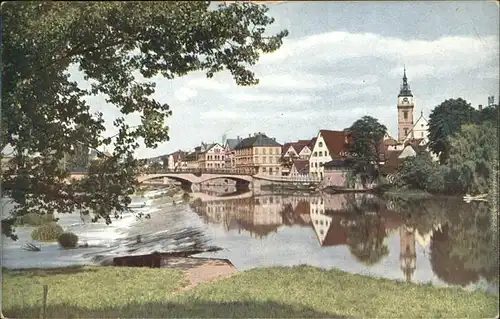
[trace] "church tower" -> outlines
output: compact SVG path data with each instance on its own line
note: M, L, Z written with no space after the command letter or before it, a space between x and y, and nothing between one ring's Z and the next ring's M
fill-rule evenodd
M414 117L413 118L414 102L414 98L407 80L406 69L404 69L403 83L401 86L400 92L398 96L398 141L402 142L407 137L412 137L412 132Z

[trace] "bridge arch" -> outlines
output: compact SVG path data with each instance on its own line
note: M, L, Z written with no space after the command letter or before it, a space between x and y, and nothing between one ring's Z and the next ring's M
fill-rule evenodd
M238 183L243 184L250 184L253 180L254 179L250 176L242 175L201 175L199 178L199 183L209 182L210 181L218 179L225 179L235 181L238 185Z
M148 174L146 175L142 175L138 177L138 182L141 183L151 180L161 178L167 178L178 181L182 183L185 183L194 184L199 182L197 177L195 176L190 176L187 174Z

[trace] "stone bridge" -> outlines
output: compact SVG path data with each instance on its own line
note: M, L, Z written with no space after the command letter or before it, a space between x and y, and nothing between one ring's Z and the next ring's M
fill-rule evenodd
M193 192L199 191L200 184L218 179L234 180L237 186L245 186L251 189L260 189L261 186L267 184L280 184L284 183L305 184L311 184L316 185L320 183L320 179L311 178L306 176L299 177L271 175L259 175L247 170L243 171L238 169L234 170L226 169L195 169L191 170L166 170L151 172L138 176L138 182L141 183L153 182L154 180L163 179L163 184L168 184L168 179L179 181L185 187L190 187Z
M228 179L236 181L238 183L242 183L247 184L252 183L253 177L248 175L226 174L202 174L198 176L192 173L186 173L181 172L177 173L161 173L140 175L138 178L138 182L141 183L154 179L165 178L176 180L182 182L187 182L191 184L198 184L206 182L217 179Z

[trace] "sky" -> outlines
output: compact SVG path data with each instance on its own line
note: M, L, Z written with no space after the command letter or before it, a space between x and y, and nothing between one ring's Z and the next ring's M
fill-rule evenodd
M499 98L499 5L492 1L374 2L300 2L271 3L269 14L277 20L268 30L273 33L286 28L290 33L279 50L274 53L263 55L257 65L252 68L261 82L258 86L238 87L228 73L223 72L208 80L203 73L194 73L172 81L155 76L157 87L156 98L161 102L168 103L173 113L167 120L170 130L170 141L160 144L157 149L147 149L142 145L136 155L141 158L151 157L168 154L180 149L191 150L202 142L221 142L223 135L228 138L245 137L256 132L262 132L282 143L315 137L320 129L342 130L364 115L371 115L387 126L390 135L397 136L397 97L402 80L404 65L416 102L415 117L422 113L427 117L432 109L446 99L462 97L476 107L480 104L486 105L488 96L494 95L497 102ZM88 98L93 108L102 112L110 128L109 135L113 135L112 122L120 113L114 106L106 104L102 96ZM73 76L83 82L82 77L73 69ZM130 118L131 125L137 124L137 118Z

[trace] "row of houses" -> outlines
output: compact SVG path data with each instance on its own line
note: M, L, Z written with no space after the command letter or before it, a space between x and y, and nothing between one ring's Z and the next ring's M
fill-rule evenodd
M269 137L264 133L259 132L244 138L227 139L224 143L202 143L189 152L180 150L168 155L168 168L173 170L192 169L245 169L261 175L298 176L309 176L317 178L323 178L330 173L344 170L344 162L350 141L350 133L346 130L339 131L329 130L319 130L316 137L280 144L275 138ZM424 139L409 138L404 143L398 142L387 135L381 143L380 154L381 164L386 166L386 171L395 170L405 157L414 155L418 148L427 143Z

